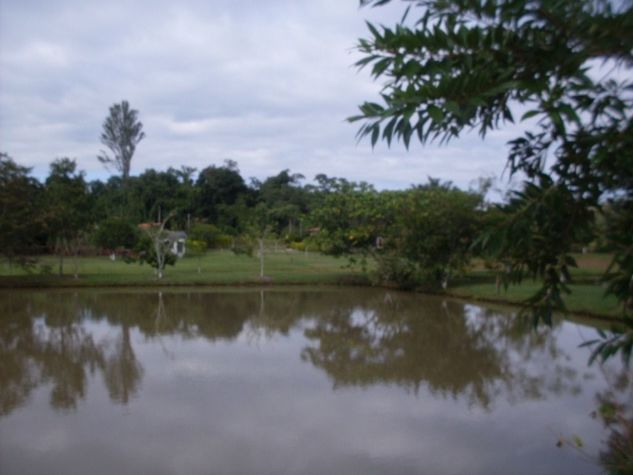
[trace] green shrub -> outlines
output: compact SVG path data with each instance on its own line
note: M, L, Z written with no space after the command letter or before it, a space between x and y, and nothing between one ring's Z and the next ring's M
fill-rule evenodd
M305 251L306 249L306 243L302 241L298 242L290 242L288 245L291 249L299 251Z
M250 256L253 256L253 252L255 244L251 238L244 236L239 236L234 238L232 244L231 249L234 253L238 255L242 254Z
M47 275L52 275L53 271L53 266L47 263L43 263L39 265L39 274L49 276Z
M191 227L188 233L188 238L194 241L204 241L208 249L213 249L219 247L217 242L220 235L221 235L219 229L215 226L211 224L203 223L194 223Z
M186 247L187 245L187 251L186 256L197 257L204 255L207 249L207 242L203 240L187 239Z
M218 249L228 249L232 247L234 238L232 236L225 234L221 234L217 236L215 248Z
M139 239L135 247L133 255L125 256L126 263L130 263L137 262L141 265L145 263L149 264L152 268L157 268L158 260L153 240L147 235L142 235ZM165 260L165 266L169 265L173 266L177 261L177 257L169 251L167 251L164 256Z
M385 284L391 284L403 289L411 289L416 287L420 281L420 276L416 265L408 259L391 254L381 254L376 259L377 267L372 278L376 283Z

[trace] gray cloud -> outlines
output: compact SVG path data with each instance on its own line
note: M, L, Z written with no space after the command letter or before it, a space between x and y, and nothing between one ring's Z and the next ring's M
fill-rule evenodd
M427 174L451 180L462 186L481 175L499 174L503 170L507 134L494 135L484 142L471 135L445 146L412 147L408 152L399 144L390 149L381 144L373 150L368 142L355 143L356 125L345 123L345 117L355 114L358 103L374 97L381 86L371 81L367 71L357 72L352 65L358 58L352 47L365 32L364 19L392 23L403 11L399 2L382 9L359 9L357 1L324 0L308 2L230 0L171 2L160 0L153 2L14 1L0 0L0 148L44 177L51 159L60 156L73 156L92 179L109 176L95 158L102 147L98 139L102 123L111 104L126 98L139 111L148 137L139 145L131 167L133 175L149 167L161 169L184 164L200 168L231 158L237 160L244 175L264 178L287 167L310 178L317 173L369 181L380 187L400 188L426 179Z

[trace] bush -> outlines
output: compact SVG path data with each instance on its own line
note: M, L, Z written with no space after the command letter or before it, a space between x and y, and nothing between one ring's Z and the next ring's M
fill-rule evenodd
M420 283L420 276L416 265L408 259L391 254L383 254L376 257L377 268L372 279L382 284L391 284L403 289L413 289Z
M296 229L291 232L288 232L284 234L283 238L286 244L290 246L293 242L301 242L302 240L302 235L300 234L298 229Z
M49 276L47 275L52 275L53 271L53 266L47 263L43 263L39 265L39 274Z
M207 248L212 249L218 247L218 239L221 235L219 229L215 226L211 224L201 223L194 223L191 227L188 233L188 238L194 241L205 241Z
M305 251L306 249L306 243L302 241L300 242L290 242L288 245L291 249L299 251Z
M150 237L146 235L142 235L139 239L134 250L134 255L130 255L126 256L126 262L129 263L137 262L141 264L148 263L152 268L157 268L158 262L154 243ZM164 255L165 260L164 264L173 266L177 261L177 256L168 251Z
M251 257L253 256L254 244L253 240L247 237L243 236L239 236L233 240L231 250L237 255L243 254Z
M207 249L207 242L202 240L187 239L187 256L195 257L199 257L204 255Z
M229 235L223 234L221 234L217 236L216 240L216 244L215 248L220 249L228 249L232 247L233 245L233 237Z

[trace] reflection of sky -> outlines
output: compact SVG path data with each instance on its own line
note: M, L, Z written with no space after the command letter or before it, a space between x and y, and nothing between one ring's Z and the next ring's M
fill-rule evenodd
M33 393L28 404L0 421L0 473L50 473L50 467L58 467L61 473L123 474L128 473L255 473L259 474L300 473L484 473L597 473L599 469L581 460L575 452L554 447L559 435L581 434L588 447L599 447L598 424L587 415L594 409L594 394L604 388L597 368L586 369L587 349L579 349L579 327L566 322L553 330L557 346L565 350L561 362L544 353L530 360L528 371L545 371L550 381L558 363L576 368L581 373L593 373L580 394L543 392L546 398L509 400L502 394L487 411L471 404L463 396L444 398L431 394L424 385L416 394L393 385L333 388L326 374L298 357L308 342L296 327L287 338L276 334L271 340L249 332L248 326L234 341L219 340L211 342L203 338L184 339L176 334L149 339L134 328L131 332L133 349L144 370L140 391L127 406L112 405L99 374L92 375L85 399L81 400L76 412L53 412L48 403L49 389L45 384ZM106 335L103 321L86 323L86 328Z

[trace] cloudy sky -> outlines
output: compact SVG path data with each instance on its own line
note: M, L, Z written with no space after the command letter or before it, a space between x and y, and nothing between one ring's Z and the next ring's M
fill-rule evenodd
M0 0L0 150L12 156L18 163L33 167L35 176L45 177L51 159L64 156L75 158L90 179L106 179L110 173L95 159L102 147L98 138L110 105L125 99L139 112L146 134L132 161L132 175L151 167L162 170L186 164L199 169L231 159L236 160L244 177L264 178L287 168L311 179L316 173L368 181L382 188L403 188L432 176L450 180L464 188L481 176L501 175L505 164L505 142L517 132L508 129L488 136L484 143L474 133L446 146L414 146L407 152L402 145L379 144L373 151L368 141L357 143L355 135L358 126L345 121L364 100L375 99L381 85L370 80L368 71L357 71L352 64L360 58L354 47L359 37L365 35L365 20L392 24L403 12L401 1L381 8L359 8L357 0L217 0L168 1Z

